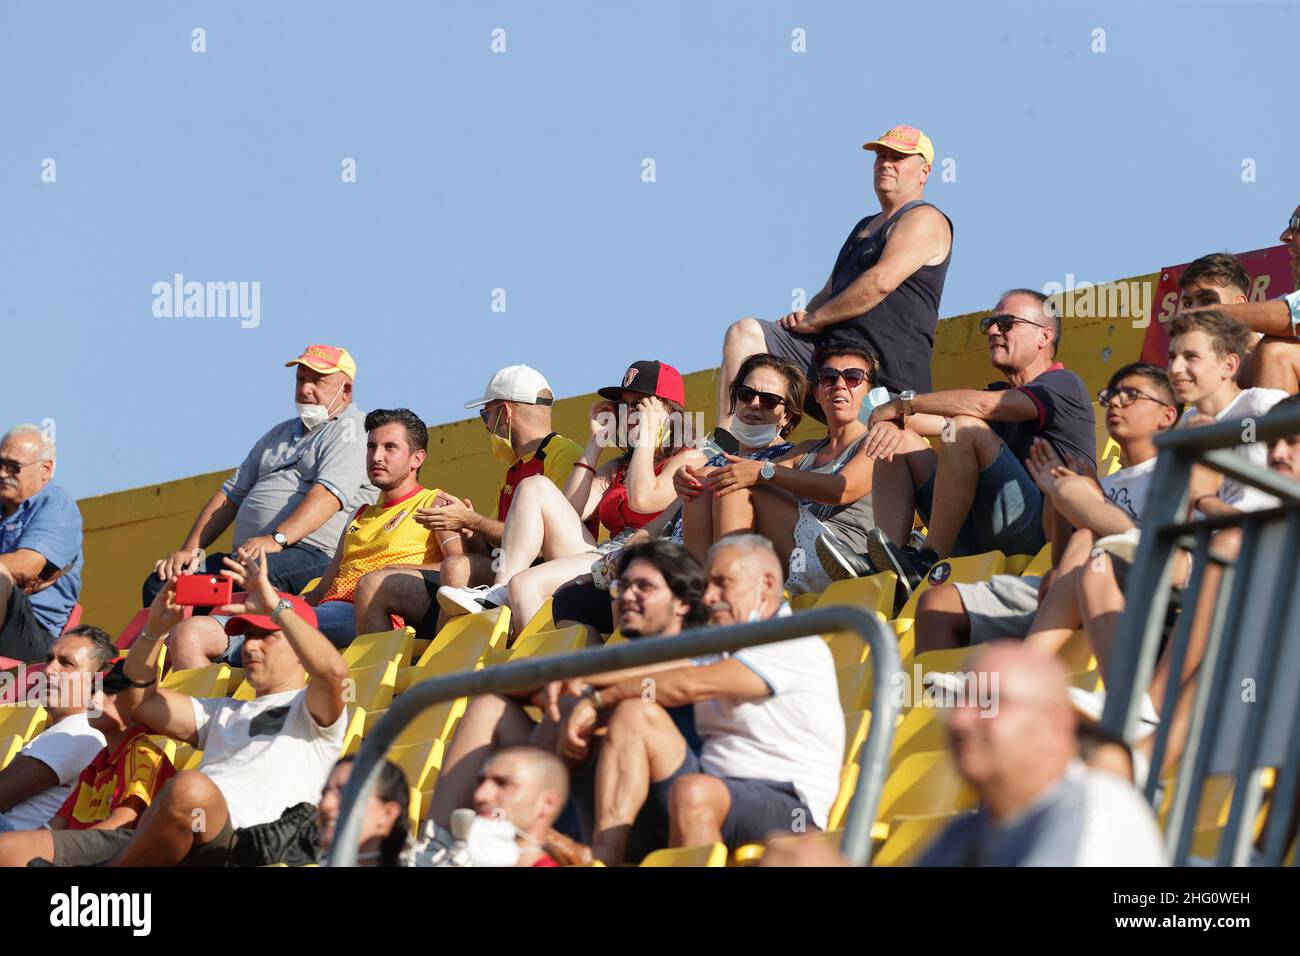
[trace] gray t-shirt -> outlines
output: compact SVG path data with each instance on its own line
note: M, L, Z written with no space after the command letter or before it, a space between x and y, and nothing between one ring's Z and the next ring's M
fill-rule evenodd
M234 476L225 481L220 490L239 506L235 521L234 540L236 547L250 537L270 534L296 508L313 484L319 483L337 497L342 508L303 541L332 556L348 519L361 505L376 502L379 491L369 483L366 472L366 434L363 413L353 403L333 419L308 433L297 417L277 424L256 442Z

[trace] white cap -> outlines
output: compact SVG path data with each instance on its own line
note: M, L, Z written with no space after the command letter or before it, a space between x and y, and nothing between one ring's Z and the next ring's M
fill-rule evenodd
M466 403L464 407L468 409L482 406L494 401L507 401L528 404L552 404L552 399L539 397L542 391L551 392L549 384L541 373L527 365L514 365L500 370L494 375L482 398Z

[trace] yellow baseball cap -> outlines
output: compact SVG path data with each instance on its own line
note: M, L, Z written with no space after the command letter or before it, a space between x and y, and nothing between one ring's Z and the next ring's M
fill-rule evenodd
M346 373L354 382L356 378L356 363L348 351L342 348L321 344L314 344L308 346L300 356L286 363L286 367L300 364L322 374L328 375L338 372Z
M862 149L875 151L877 147L885 147L901 153L922 155L926 163L933 164L934 150L931 140L920 130L907 125L901 125L895 127L875 140L864 144Z

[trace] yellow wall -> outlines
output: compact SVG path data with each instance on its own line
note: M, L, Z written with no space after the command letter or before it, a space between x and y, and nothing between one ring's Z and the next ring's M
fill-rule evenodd
M183 478L167 483L80 500L84 523L86 568L81 601L85 609L84 620L117 634L140 607L140 582L156 560L179 546L198 511L230 471ZM503 466L491 456L486 435L477 417L430 428L429 462L421 476L426 486L439 486L471 500L479 510L490 511ZM1065 319L1060 359L1086 381L1092 394L1101 389L1114 369L1139 357L1144 331L1127 318ZM933 363L935 388L981 387L999 378L988 362L985 340L976 327L987 311L956 316L939 324ZM581 442L587 434L588 409L596 396L589 394L556 401L553 423L558 431ZM717 369L710 369L685 375L687 409L705 411L705 428L712 428ZM798 439L815 436L820 426L809 418L795 433ZM1123 281L1146 283L1153 291L1158 275L1150 274ZM229 531L212 548L220 551L230 546Z

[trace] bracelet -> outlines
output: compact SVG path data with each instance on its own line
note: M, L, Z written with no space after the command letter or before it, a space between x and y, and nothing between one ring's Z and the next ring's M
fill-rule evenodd
M127 677L123 668L120 674L120 678L131 687L139 689L146 689L157 684L157 676L144 683L134 681Z
M597 469L583 461L579 460L574 462L574 467L579 467L584 468L593 474L597 474Z

